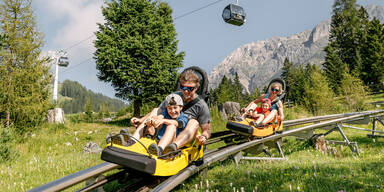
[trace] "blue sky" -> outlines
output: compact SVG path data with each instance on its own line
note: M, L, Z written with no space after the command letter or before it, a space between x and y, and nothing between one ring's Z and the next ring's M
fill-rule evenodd
M235 3L235 0L161 0L169 3L173 10L174 21L179 41L179 50L187 52L184 61L184 67L196 65L204 69L208 73L228 55L238 47L247 43L268 39L274 36L287 36L311 29L320 22L331 17L333 0L239 0L239 4L243 7L247 15L247 22L240 27L227 24L222 20L221 15L223 8L230 3ZM114 89L104 82L99 81L96 76L97 72L95 62L92 58L95 50L92 43L95 37L92 33L98 29L96 23L104 23L101 11L104 0L33 0L33 6L38 26L45 37L43 51L67 50L70 64L67 68L59 68L59 81L62 82L67 79L79 82L87 88L114 98ZM384 0L359 0L359 4L364 5L373 4L384 5ZM218 2L210 6L183 17L181 15L205 6L214 2Z

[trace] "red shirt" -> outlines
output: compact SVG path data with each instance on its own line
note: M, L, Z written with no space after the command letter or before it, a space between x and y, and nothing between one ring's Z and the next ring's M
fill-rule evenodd
M261 107L258 107L254 110L259 114L264 114L265 116L265 117L269 115L270 113L270 111L268 110L265 112L264 113ZM256 117L255 121L257 119Z

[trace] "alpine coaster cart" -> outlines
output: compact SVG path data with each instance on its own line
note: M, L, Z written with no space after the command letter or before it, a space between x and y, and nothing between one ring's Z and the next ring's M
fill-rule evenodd
M125 168L155 176L170 176L176 174L191 164L197 164L202 163L204 146L198 145L196 141L195 141L174 152L172 152L158 156L149 153L148 148L152 143L157 144L156 138L157 132L153 135L148 135L145 127L143 133L144 136L138 140L131 136L126 129L122 129L119 134L110 135L106 138L107 144L103 150L101 156L102 160L120 165ZM207 100L208 80L206 73L198 67L193 66L184 70L192 69L199 77L201 86L197 92L203 100ZM129 139L133 139L137 142L130 146L126 144ZM179 87L179 81L176 87Z

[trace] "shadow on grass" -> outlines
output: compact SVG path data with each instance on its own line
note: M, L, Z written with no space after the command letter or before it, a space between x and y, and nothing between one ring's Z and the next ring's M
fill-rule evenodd
M124 127L131 127L130 119L132 118L125 118L123 119L115 120L105 123L106 124L114 125Z

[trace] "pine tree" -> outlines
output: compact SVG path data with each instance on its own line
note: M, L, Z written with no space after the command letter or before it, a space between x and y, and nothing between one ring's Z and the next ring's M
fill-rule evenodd
M360 77L363 66L362 46L366 43L367 27L369 22L368 18L368 14L363 7L357 8L356 0L336 0L333 7L333 12L331 24L331 28L328 45L325 49L326 55L326 60L323 65L327 78L330 82L330 85L336 93L342 79L343 79L342 75L346 73L353 73L355 76Z
M177 53L177 47L176 32L173 24L172 11L167 3L149 0L111 0L102 10L106 23L98 25L99 29L96 33L97 38L95 42L96 52L95 51L96 66L99 72L98 77L100 80L111 83L115 90L117 97L134 102L134 116L140 115L140 109L143 104L149 102L160 102L165 96L174 90L178 68L182 67L182 61L184 56L184 52Z
M325 75L328 81L330 86L335 93L337 93L340 86L341 81L346 71L348 71L347 65L343 62L341 60L338 56L334 48L330 43L325 49L326 54L325 58L325 62L323 65L325 73Z
M220 83L218 88L216 90L216 97L217 105L219 106L224 103L228 101L233 101L234 95L233 87L233 83L232 83L231 79L229 79L224 75Z
M233 82L233 101L235 101L241 103L242 103L245 98L244 97L243 91L243 87L241 83L240 82L239 77L237 72L236 71L235 76Z
M85 115L85 119L88 123L92 123L94 119L93 112L93 106L90 98L87 98L87 99L86 103L84 107Z
M295 83L291 83L290 88L290 90L288 94L290 95L289 98L294 102L298 104L303 104L304 102L304 96L303 94L305 90L305 87L304 87L308 80L308 77L303 66L300 64L296 67L294 67L293 74L292 73L293 81Z
M281 78L285 81L286 85L286 91L287 93L286 98L292 100L290 92L290 88L293 87L295 82L294 81L294 67L292 62L290 62L288 58L285 58L284 63L282 69L282 71Z
M367 85L371 86L374 90L379 91L382 87L376 85L380 85L384 80L384 25L380 23L379 19L374 18L373 20L369 22L367 36L367 40L363 47L362 51L363 59L362 79L365 83Z
M5 94L0 101L0 111L6 114L7 127L12 122L19 133L23 133L41 123L46 115L49 105L48 93L49 84L51 80L46 58L41 59L40 56L42 44L42 34L38 32L36 23L33 14L31 4L31 0L5 0L0 3L0 33L6 36L3 42L5 48L0 51L1 62L0 65L0 93Z

